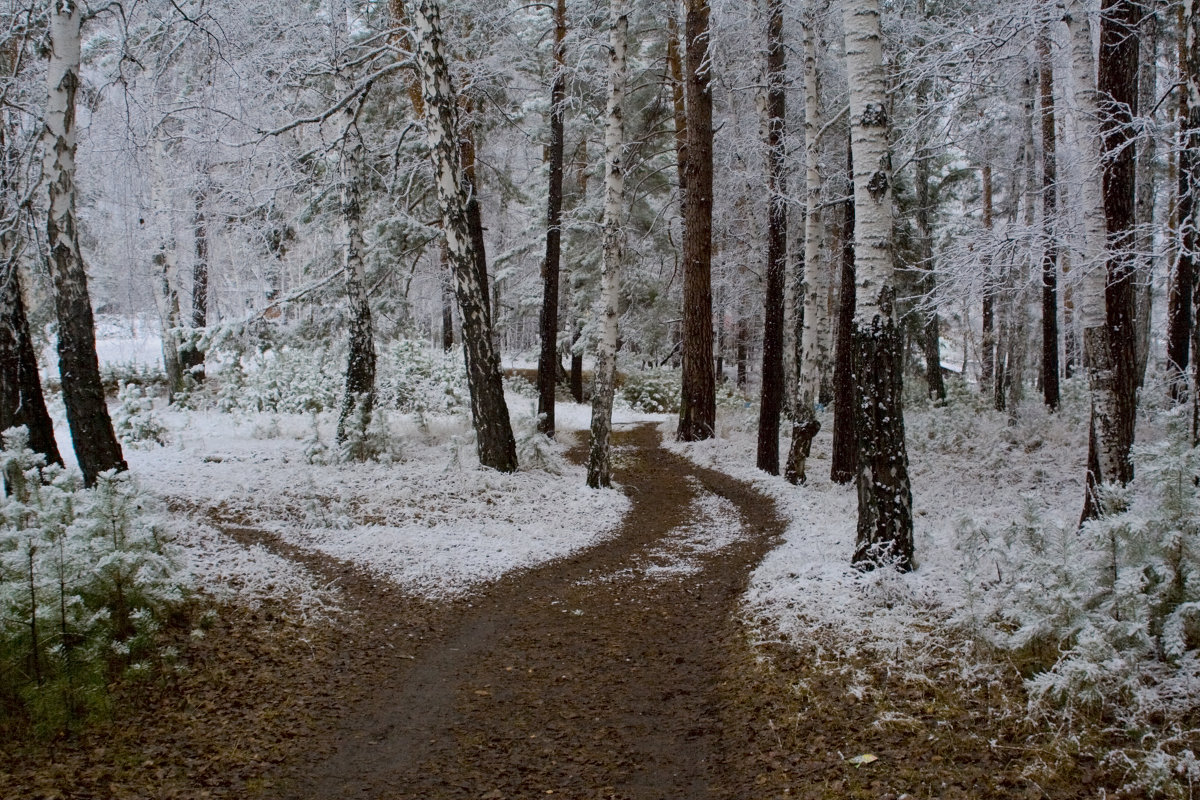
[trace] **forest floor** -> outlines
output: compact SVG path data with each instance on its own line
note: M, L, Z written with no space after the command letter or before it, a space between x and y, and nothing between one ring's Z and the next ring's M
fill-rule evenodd
M1110 779L1094 763L1030 745L1038 735L1022 715L1020 682L971 687L914 683L894 670L848 652L852 669L830 670L820 642L761 642L739 612L750 574L785 528L772 501L743 483L664 450L653 425L617 429L614 456L616 477L633 503L618 533L600 544L540 567L517 571L459 600L421 600L343 561L289 544L220 507L195 511L244 544L259 544L302 565L341 592L343 610L324 624L296 621L281 607L222 611L204 637L181 645L190 668L154 691L112 720L44 747L0 743L0 797L56 798L249 797L280 798L736 798L1093 798ZM872 688L865 694L857 684L869 672Z

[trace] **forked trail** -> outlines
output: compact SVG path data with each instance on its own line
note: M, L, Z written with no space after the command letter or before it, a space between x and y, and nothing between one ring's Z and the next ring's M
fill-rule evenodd
M693 798L746 796L735 760L746 744L723 741L724 677L737 631L735 611L751 570L783 530L771 501L727 476L698 467L662 449L651 425L615 434L616 477L628 490L633 505L619 533L603 544L547 566L508 577L476 597L433 616L419 638L399 615L405 612L360 588L365 627L381 637L367 651L343 653L342 664L370 686L363 696L326 721L328 739L319 759L285 765L278 784L286 798L520 798L558 796L574 798Z

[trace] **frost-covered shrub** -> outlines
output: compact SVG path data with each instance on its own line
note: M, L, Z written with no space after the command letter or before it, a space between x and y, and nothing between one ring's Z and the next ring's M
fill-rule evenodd
M678 413L681 400L681 377L678 371L664 369L645 371L626 374L624 383L620 390L620 396L633 410L650 413Z
M400 440L391 433L386 407L376 406L365 424L363 420L364 404L361 399L355 405L345 423L345 439L339 444L338 459L343 462L355 461L359 462L372 461L390 463L402 460L402 452Z
M504 377L504 386L506 391L528 399L538 399L539 395L539 391L537 387L522 375L510 375Z
M6 431L0 460L9 492L0 501L0 717L29 721L49 733L106 706L108 688L118 676L146 676L170 660L170 653L156 648L156 635L163 623L182 604L188 584L179 551L147 517L147 501L127 474L103 473L93 489L83 489L79 477L56 466L43 467L42 457L28 449L25 429Z
M401 339L391 344L379 360L377 386L377 404L407 413L451 413L467 408L469 403L469 394L464 363L461 350L457 348L445 352L433 349L426 343L409 339Z
M123 443L136 447L154 444L163 445L168 444L168 431L155 412L152 398L147 395L140 385L129 383L121 383L117 396L118 402L113 414L114 431Z
M541 415L536 414L536 406L531 409L530 413L521 417L516 421L514 433L516 439L517 459L522 470L540 470L554 474L561 474L563 466L559 445L538 430L538 421Z
M282 346L236 358L220 372L221 386L216 404L221 411L233 411L287 413L309 413L337 408L342 392L344 361L327 348L316 346L300 347Z
M964 552L961 573L968 603L959 620L994 644L1017 653L1027 673L1031 698L1048 708L1117 719L1128 731L1137 732L1142 754L1134 760L1183 758L1192 751L1178 744L1168 748L1161 744L1171 738L1198 739L1200 732L1194 728L1200 709L1200 564L1200 451L1189 443L1183 417L1169 421L1167 439L1135 449L1136 481L1129 487L1112 489L1104 499L1110 513L1080 528L1045 523L1031 504L1022 520L997 532L968 522L962 526L959 545Z

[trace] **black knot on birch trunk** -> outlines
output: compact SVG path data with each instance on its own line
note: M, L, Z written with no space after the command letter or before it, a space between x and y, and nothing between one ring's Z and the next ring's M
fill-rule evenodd
M889 190L890 182L887 173L883 170L879 170L874 172L868 182L866 187L872 198L876 202L880 202Z
M882 104L868 102L864 107L861 119L861 125L866 128L887 126L888 121L888 117L886 109Z

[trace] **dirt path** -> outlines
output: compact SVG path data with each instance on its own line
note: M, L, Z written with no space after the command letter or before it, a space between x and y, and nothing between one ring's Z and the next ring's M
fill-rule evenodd
M375 686L329 730L336 743L329 758L286 768L284 798L488 798L563 795L574 798L700 798L730 793L720 717L725 645L737 632L733 615L751 570L783 528L770 502L744 485L718 473L696 467L660 448L653 427L645 426L616 434L617 479L628 488L633 505L617 538L574 557L509 578L433 623L424 643L405 635L390 644L402 657L346 665ZM366 621L368 629L387 630L386 620ZM387 613L386 605L374 604L365 613Z

